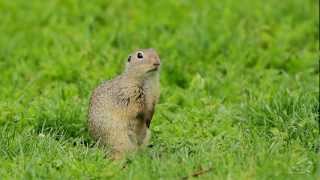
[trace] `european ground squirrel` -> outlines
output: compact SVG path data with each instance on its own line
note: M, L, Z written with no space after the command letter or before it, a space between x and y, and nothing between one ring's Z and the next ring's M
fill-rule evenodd
M154 110L160 95L159 71L160 65L160 59L157 53L154 49L141 49L129 55L125 71L120 75L111 80L105 82L96 88L92 94L90 101L89 112L89 130L91 135L95 140L99 140L102 144L110 147L112 151L112 155L114 159L119 159L127 152L134 151L148 144L150 137L150 131L149 129Z

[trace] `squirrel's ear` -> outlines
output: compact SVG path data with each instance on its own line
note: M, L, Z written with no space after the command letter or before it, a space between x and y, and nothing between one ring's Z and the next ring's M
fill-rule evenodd
M129 63L131 60L131 56L130 54L127 60Z

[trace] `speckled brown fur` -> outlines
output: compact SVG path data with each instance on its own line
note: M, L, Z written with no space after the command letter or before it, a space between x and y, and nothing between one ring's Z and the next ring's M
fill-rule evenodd
M113 79L105 82L96 88L92 94L90 101L89 111L88 115L89 119L88 121L90 133L95 140L99 140L102 144L111 147L113 156L113 158L118 159L122 157L127 152L134 151L141 147L147 145L150 137L150 132L149 128L156 104L160 95L159 82L159 74L160 60L155 50L151 49L144 49L134 52L129 56L125 72ZM139 57L142 53L143 58Z

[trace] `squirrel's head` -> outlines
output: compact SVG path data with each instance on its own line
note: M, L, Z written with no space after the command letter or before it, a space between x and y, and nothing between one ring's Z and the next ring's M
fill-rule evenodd
M141 49L136 51L128 56L126 68L126 73L130 74L131 75L141 77L145 77L156 73L159 72L160 64L160 59L157 53L154 49L150 48L151 49Z

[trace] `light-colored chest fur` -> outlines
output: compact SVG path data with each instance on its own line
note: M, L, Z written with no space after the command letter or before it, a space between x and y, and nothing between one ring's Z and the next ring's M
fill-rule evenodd
M145 97L145 106L147 111L153 111L153 109L155 105L158 101L160 94L160 87L159 78L158 74L155 74L145 79L143 89L144 89Z

